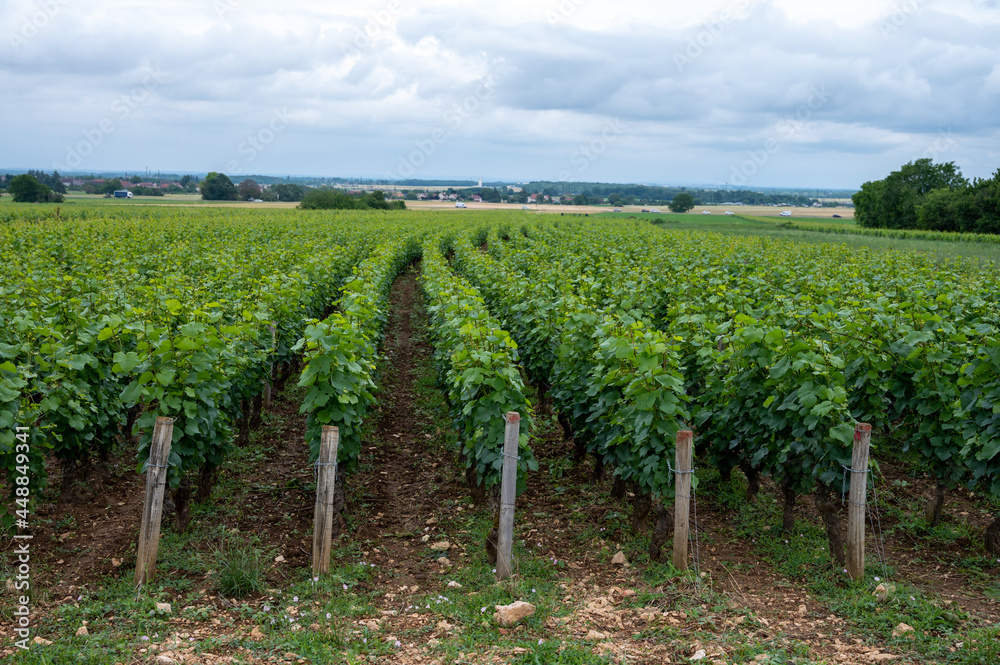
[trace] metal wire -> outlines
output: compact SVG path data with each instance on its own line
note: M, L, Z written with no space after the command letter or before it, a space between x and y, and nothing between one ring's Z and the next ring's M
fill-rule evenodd
M694 526L693 531L689 531L689 540L693 540L693 556L696 588L700 594L702 592L700 568L700 554L699 549L698 526L697 507L696 490L692 487L693 521Z
M873 497L872 506L869 506L868 511L869 521L872 527L875 544L876 552L881 565L884 579L888 581L887 557L885 549L878 505L877 492L874 481L872 484Z

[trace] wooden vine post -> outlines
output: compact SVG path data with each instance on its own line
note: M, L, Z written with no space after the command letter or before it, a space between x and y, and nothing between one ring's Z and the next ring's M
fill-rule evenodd
M334 519L333 508L337 470L336 464L339 441L339 428L332 426L323 426L322 430L320 451L317 466L316 498L314 518L314 536L312 558L312 572L314 577L328 573L330 568L331 548Z
M688 570L688 544L692 465L693 453L693 432L689 430L681 430L677 433L676 444L674 526L673 566L679 570Z
M851 469L850 470L850 482L847 533L847 570L851 578L855 580L863 578L865 569L865 520L867 480L871 431L871 425L867 423L858 423L855 430Z
M155 571L165 488L168 472L168 460L171 446L174 421L171 417L160 417L156 418L147 466L145 498L139 539L134 581L137 587L152 581Z
M512 548L514 515L517 481L517 463L519 444L519 427L520 415L515 412L508 412L505 417L506 424L503 454L501 497L497 549L496 577L498 581L506 579L512 575Z
M276 376L276 370L274 362L271 362L269 368L269 378L263 382L263 410L269 413L273 410L273 402L272 389ZM276 349L277 343L276 326L269 326L272 337L272 349Z

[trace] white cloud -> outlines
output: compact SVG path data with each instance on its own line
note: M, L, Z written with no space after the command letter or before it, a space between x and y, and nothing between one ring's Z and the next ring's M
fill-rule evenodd
M105 1L97 5L76 0L10 0L0 7L0 83L5 91L3 152L6 167L51 167L107 117L116 127L82 162L85 169L156 167L191 170L217 168L277 109L287 109L290 125L252 164L284 173L383 174L438 128L448 133L421 167L417 176L432 177L472 170L522 178L549 177L611 119L619 118L628 129L582 175L617 180L714 181L784 122L808 106L808 115L784 141L782 158L772 159L754 175L754 184L857 186L873 168L889 171L945 130L954 135L945 159L961 160L979 176L995 170L1000 100L1000 44L994 37L1000 13L995 2L924 0L824 3L801 0L708 0L698 3L622 0L611 5L593 0L518 1L475 6L455 0L297 3L292 10L259 0ZM166 73L122 118L114 106L132 98L150 69ZM826 90L823 103L809 108L816 89Z

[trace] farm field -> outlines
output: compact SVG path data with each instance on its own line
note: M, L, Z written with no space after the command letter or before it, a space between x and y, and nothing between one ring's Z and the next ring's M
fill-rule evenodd
M6 592L0 614L7 663L267 662L530 663L992 663L1000 659L1000 446L994 405L1000 390L998 272L985 260L951 259L711 227L688 229L685 215L652 220L536 215L517 209L373 213L95 206L68 219L15 219L0 226L6 260L0 270L0 453L7 534L31 533L31 650L14 647L17 602ZM168 474L171 512L163 521L157 577L137 593L132 585L146 461L157 415L176 420ZM843 571L843 496L856 421L873 426L868 568L862 580ZM493 525L506 411L522 413L513 580L496 583L485 543ZM310 564L316 462L322 425L340 426L336 505L342 514L329 575L313 579ZM680 429L694 429L696 454L690 571L671 566L674 440ZM519 600L535 604L536 614L512 627L494 620L494 606ZM7 555L0 569L10 592L17 578L16 562Z

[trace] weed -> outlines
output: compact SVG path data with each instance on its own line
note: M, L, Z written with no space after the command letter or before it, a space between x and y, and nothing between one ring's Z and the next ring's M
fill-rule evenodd
M269 554L261 550L254 542L244 541L231 537L223 536L220 546L215 553L215 559L218 570L218 586L220 593L227 597L241 598L253 593L261 593L265 588L266 575L268 568Z

